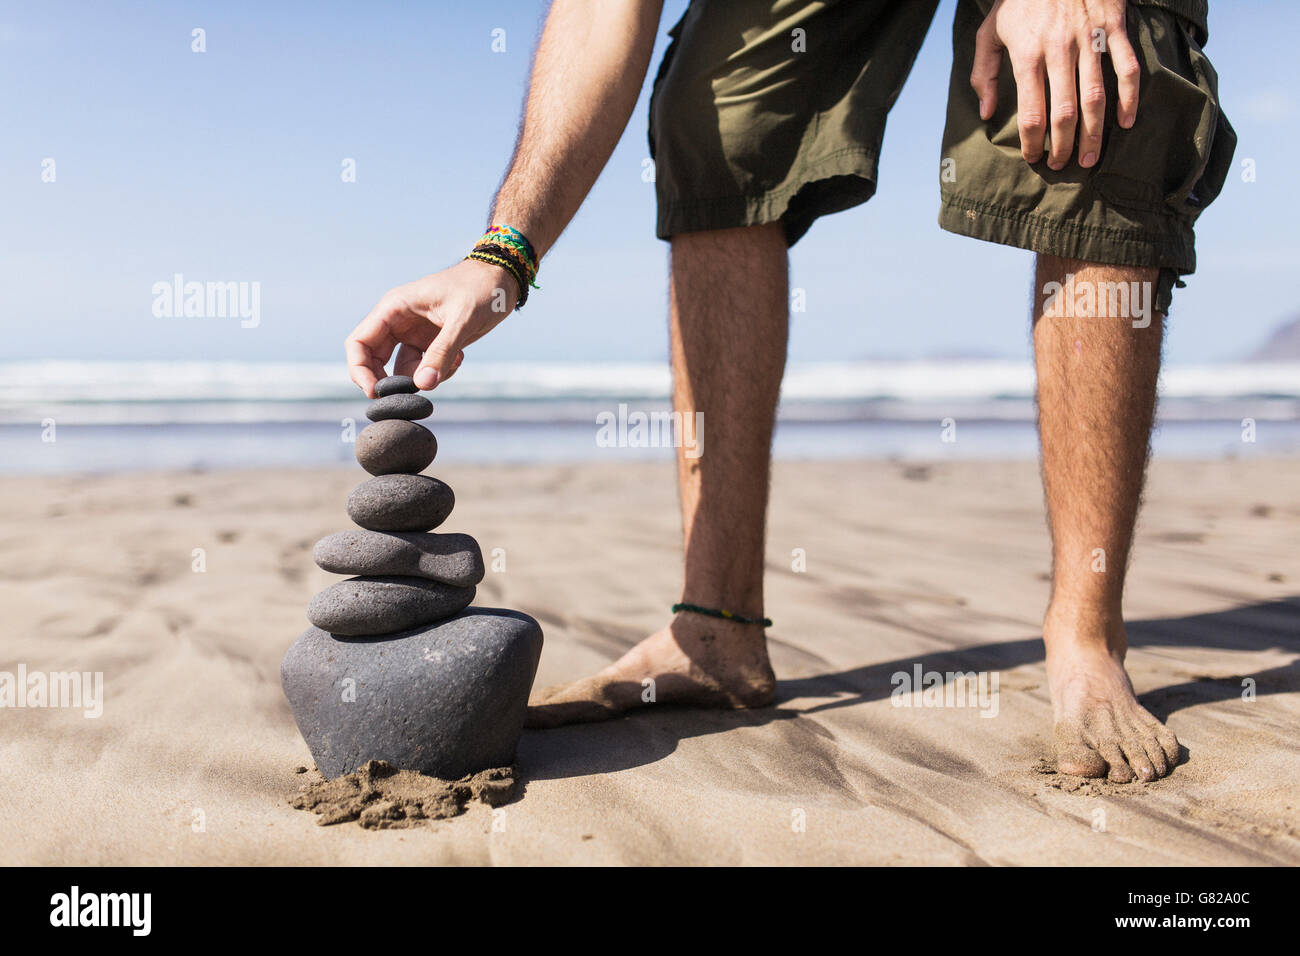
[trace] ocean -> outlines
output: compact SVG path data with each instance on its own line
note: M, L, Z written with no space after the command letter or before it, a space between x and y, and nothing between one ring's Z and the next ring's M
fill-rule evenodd
M0 363L0 473L68 474L139 470L327 466L352 462L352 438L365 424L365 400L350 382L342 363L36 361ZM956 359L952 360L793 363L784 381L774 455L787 459L1024 459L1036 456L1032 365L1026 360ZM712 425L671 422L667 363L469 363L449 382L430 395L436 408L428 423L439 436L440 460L491 463L607 461L671 457L674 440L706 447ZM1162 376L1155 454L1184 458L1300 456L1300 363L1226 363L1167 367Z

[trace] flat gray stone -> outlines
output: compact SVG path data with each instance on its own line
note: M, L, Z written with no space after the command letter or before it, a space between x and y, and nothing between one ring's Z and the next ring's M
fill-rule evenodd
M371 421L378 421L394 419L411 420L420 420L429 417L433 411L433 403L423 395L400 393L378 398L367 407L366 414Z
M333 634L344 636L383 635L432 623L454 615L470 604L475 594L475 587L459 587L415 577L393 576L352 577L330 586L316 594L309 603L306 615L313 625Z
M519 612L473 607L434 625L374 639L339 638L312 626L288 650L281 667L282 685L298 727L323 775L329 779L356 771L371 758L445 780L513 763L543 642L542 630L535 620Z
M356 437L355 454L357 461L372 475L400 474L417 474L432 462L437 452L436 438L428 429L414 422L397 419L376 422L364 428Z
M357 529L333 533L317 542L313 555L316 565L329 572L353 575L389 575L416 576L462 587L474 586L483 579L485 569L480 547L474 538L466 534L408 533L377 532Z
M349 497L347 507L348 516L362 528L375 531L420 532L429 531L441 524L454 508L455 498L451 488L436 478L420 475L391 474L372 478L358 486Z
M377 397L383 397L394 394L407 393L413 394L419 392L411 376L393 375L379 379L376 384L375 391Z

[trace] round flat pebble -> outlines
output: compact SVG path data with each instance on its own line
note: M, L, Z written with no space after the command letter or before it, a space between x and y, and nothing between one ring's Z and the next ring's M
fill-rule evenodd
M417 474L432 462L437 452L437 442L431 431L416 423L399 419L391 419L373 423L362 430L357 436L355 444L355 458L371 475Z
M332 585L314 596L307 609L307 616L313 625L331 633L346 636L382 635L435 622L454 615L470 604L475 595L475 587L460 587L413 577L382 576L351 578Z
M411 376L394 375L382 378L375 384L375 393L377 397L383 397L391 395L405 393L412 394L419 392Z
M366 415L372 421L399 419L412 421L427 418L432 414L433 405L426 397L417 394L397 393L377 399L367 407Z
M349 497L347 504L348 516L360 527L374 531L418 532L429 531L441 524L452 511L455 501L454 493L449 486L435 478L421 475L389 474L373 478L359 485Z
M473 585L482 580L485 570L480 547L474 538L466 534L386 533L356 529L333 533L316 543L313 554L316 564L324 570L338 574L415 576L463 587Z

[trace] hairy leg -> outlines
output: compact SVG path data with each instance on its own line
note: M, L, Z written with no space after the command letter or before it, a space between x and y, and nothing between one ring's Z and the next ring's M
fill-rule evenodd
M1062 772L1126 782L1166 775L1178 760L1176 737L1137 702L1123 663L1128 645L1121 610L1125 573L1142 490L1155 404L1164 316L1148 312L1150 325L1136 328L1133 305L1126 315L1115 315L1107 294L1113 283L1156 283L1157 269L1116 268L1040 255L1037 262L1034 332L1043 477L1052 539L1053 570L1051 599L1044 623L1047 669L1054 710L1057 759ZM1090 287L1097 295L1097 316L1063 315L1065 299L1073 288L1075 304ZM1066 289L1052 305L1043 291L1056 282Z
M673 238L670 298L674 409L688 422L702 414L698 454L684 446L676 450L686 553L682 602L729 610L748 617L762 617L764 540L772 436L788 337L788 288L786 244L780 224L686 234ZM771 702L775 685L762 629L684 612L593 677L537 692L529 705L528 726L539 727L603 719L652 702L728 708L762 706Z

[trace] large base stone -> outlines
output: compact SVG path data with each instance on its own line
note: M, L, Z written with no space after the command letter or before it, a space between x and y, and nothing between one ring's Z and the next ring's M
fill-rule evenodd
M488 768L512 764L543 642L541 627L533 618L515 611L473 607L433 625L378 637L341 638L312 626L288 650L281 667L282 684L296 722L322 774L330 779L356 770L372 758L442 779L454 779Z

